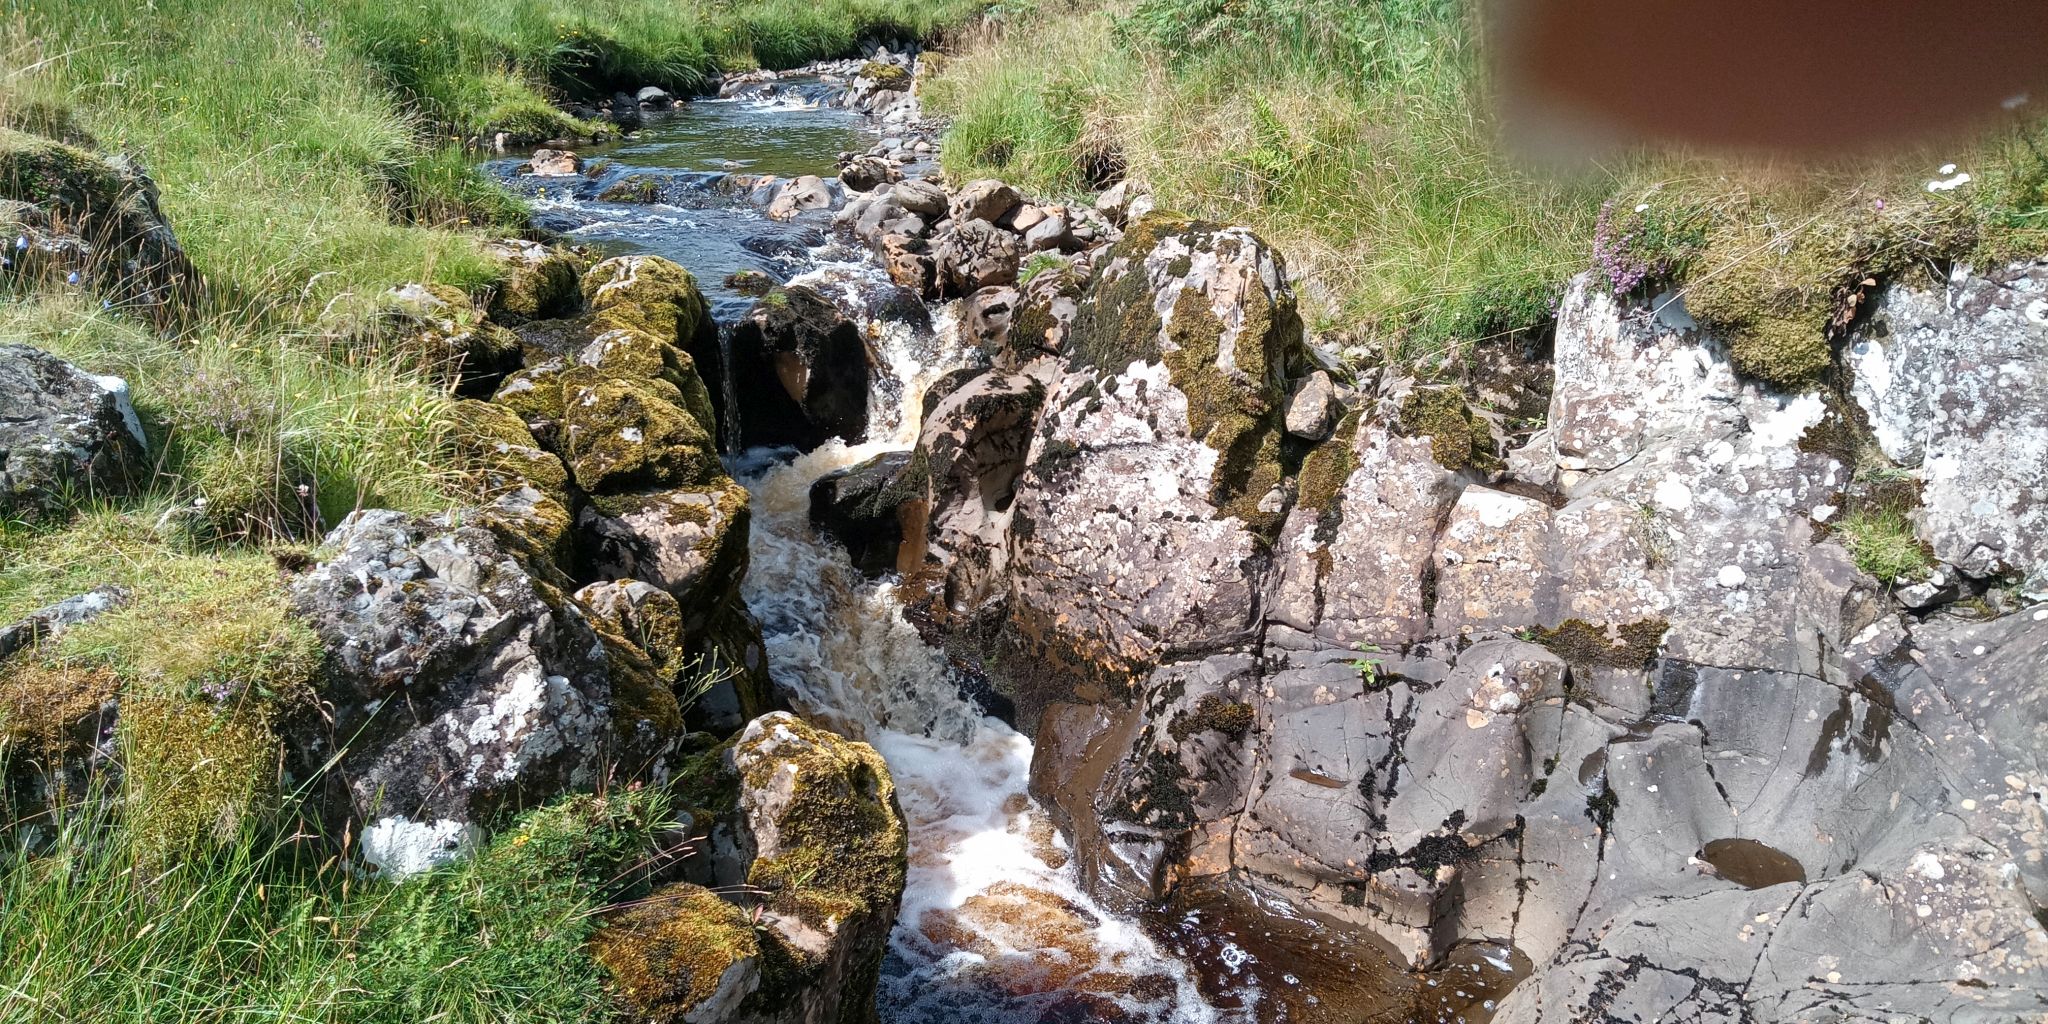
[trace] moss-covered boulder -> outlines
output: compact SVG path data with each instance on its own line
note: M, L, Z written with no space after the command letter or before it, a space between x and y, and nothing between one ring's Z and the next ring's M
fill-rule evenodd
M780 711L752 721L731 750L732 764L740 779L739 802L745 840L755 854L746 881L756 896L764 958L770 967L760 997L800 1008L783 1019L856 1021L873 1020L874 992L903 891L907 867L907 835L887 765L873 747L836 736Z
M0 127L0 202L0 217L13 234L30 244L12 254L13 273L40 280L86 282L114 304L167 328L183 319L203 290L203 284L161 212L156 185L131 159L106 156L40 136Z
M580 278L587 265L587 260L571 250L518 239L505 239L486 244L486 253L502 261L506 277L493 290L488 309L493 319L509 325L561 316L572 312L581 301Z
M560 436L561 450L579 487L592 494L629 492L651 488L708 483L723 476L713 437L698 419L665 398L650 384L626 378L606 377L591 367L575 367L562 376L564 411Z
M450 411L450 445L461 469L473 476L482 495L492 497L528 485L566 507L570 502L568 470L558 456L542 448L520 415L507 405L470 399L457 401Z
M680 340L693 337L712 324L707 304L692 274L672 261L654 255L629 255L610 258L600 263L584 275L579 287L589 308L593 312L621 306L636 306L651 312L673 309L676 328L669 336Z
M609 915L589 943L592 955L610 976L610 992L635 1020L656 1024L703 1024L740 1019L741 1006L762 987L762 959L759 939L745 912L710 890L683 882L659 889L645 900Z
M635 325L645 320L632 315L638 307L612 307L590 316L584 329L588 340L575 354L576 361L594 368L604 375L666 385L664 396L690 414L710 432L715 428L716 414L709 391L692 356L672 340Z
M478 397L490 394L508 373L520 367L522 347L516 334L490 319L463 291L448 286L411 283L390 290L368 328L370 342L397 350L409 362L423 366L451 384L459 394Z
M880 61L868 61L859 69L858 76L873 83L876 91L905 91L911 88L912 76L910 70L902 65Z

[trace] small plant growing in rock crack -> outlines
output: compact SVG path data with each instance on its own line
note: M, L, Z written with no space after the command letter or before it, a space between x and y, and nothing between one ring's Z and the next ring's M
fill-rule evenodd
M1359 657L1349 663L1352 668L1358 672L1365 687L1368 692L1376 688L1381 681L1380 671L1383 665L1381 658ZM1375 645L1368 644L1358 649L1363 653L1377 653L1380 649Z

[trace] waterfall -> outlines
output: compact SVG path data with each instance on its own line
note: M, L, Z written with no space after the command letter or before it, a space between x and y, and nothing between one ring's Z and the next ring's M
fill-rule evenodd
M903 617L892 581L864 581L837 545L816 535L809 526L809 489L828 472L914 445L925 387L964 359L949 310L940 312L929 329L902 319L871 316L856 300L880 270L834 263L800 279L850 305L887 365L871 394L869 441L851 445L835 440L787 463L740 469L753 497L751 564L742 592L764 627L772 676L806 716L877 747L891 767L910 828L909 880L880 995L883 1019L898 1024L1029 1024L1063 1008L1090 1009L1089 998L1112 1003L1137 1021L1216 1022L1187 968L1158 950L1137 924L1100 909L1081 889L1063 842L1028 792L1031 740L961 697L943 654L929 646Z

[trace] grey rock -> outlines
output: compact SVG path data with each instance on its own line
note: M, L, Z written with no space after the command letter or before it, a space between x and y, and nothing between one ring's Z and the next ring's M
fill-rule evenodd
M130 593L127 589L113 585L106 585L38 609L12 623L0 627L0 660L17 652L56 638L68 627L90 621L129 602Z
M123 494L144 473L146 442L143 429L130 401L127 383L117 377L92 375L43 351L23 345L0 345L0 432L0 516L31 518L58 514L80 498Z
M906 210L923 218L929 223L934 223L948 216L948 200L944 190L935 184L921 179L913 179L898 182L891 193L898 203Z
M521 173L539 176L564 177L582 175L583 162L579 155L571 151L542 148L535 151L530 159L520 169Z
M1024 201L1016 189L997 179L980 179L968 183L952 196L949 203L950 215L955 221L978 221L995 222L1008 215Z
M1334 384L1326 372L1318 370L1302 380L1296 387L1288 402L1285 422L1288 433L1309 441L1323 441L1329 437L1334 428L1338 409Z
M1918 467L1923 486L1922 527L1936 557L1980 579L2012 572L2023 579L2023 589L2037 600L2048 599L2048 262L2031 262L1978 271L1958 266L1944 283L1903 280L1884 291L1844 357L1855 374L1853 391L1886 455L1899 464Z
M674 99L667 91L655 86L646 86L638 90L635 96L638 105L645 109L664 110L674 105Z
M790 220L804 212L831 208L835 200L832 190L823 179L815 175L804 175L775 187L772 197L765 203L767 216L776 220Z
M1022 239L984 220L960 218L956 213L934 236L934 259L941 293L947 295L968 295L983 288L1013 284L1017 281L1023 254Z

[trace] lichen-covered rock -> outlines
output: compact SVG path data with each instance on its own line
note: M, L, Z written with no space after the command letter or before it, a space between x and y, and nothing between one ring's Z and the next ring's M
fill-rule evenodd
M1013 187L997 179L981 179L966 183L949 200L950 215L956 222L973 221L995 222L1008 215L1023 203L1022 195Z
M908 839L887 766L873 748L821 730L780 711L751 721L731 750L731 762L740 779L741 840L752 858L745 880L756 896L761 940L782 970L769 982L784 1005L774 1020L813 1022L873 1020L873 994L904 889Z
M583 508L579 521L586 563L601 577L641 579L662 587L682 603L686 631L702 630L711 610L723 596L735 592L746 568L750 497L742 485L724 476L685 488L597 495Z
M610 976L612 994L636 1020L654 1024L720 1024L757 1018L741 1016L741 1006L762 987L763 968L760 946L753 926L742 909L701 886L679 883L664 887L632 906L608 915L590 941L591 954Z
M0 422L0 517L36 517L58 514L80 499L121 494L144 473L146 438L129 398L128 385L118 377L92 375L41 350L22 345L0 345Z
M1976 577L2016 576L2032 599L2048 601L2048 264L2034 261L1978 272L1960 266L1942 284L1903 280L1886 289L1851 343L1846 360L1854 373L1854 392L1887 458L1920 471L1923 532L1936 557Z
M205 289L202 278L186 256L161 211L155 182L126 156L106 157L43 137L0 126L0 221L19 242L9 256L12 272L38 279L90 284L112 304L165 328L183 320Z
M961 220L956 218L943 225L933 238L935 270L940 293L947 296L966 296L981 289L1014 284L1025 252L1021 238L985 220Z
M523 487L532 487L564 507L571 504L568 470L559 457L542 447L522 418L508 405L474 400L460 400L450 410L450 440L463 469L475 476L483 496L492 497Z
M971 379L939 399L925 414L917 452L925 467L928 514L926 541L930 557L943 567L944 579L940 607L947 615L971 621L1008 592L1009 531L1016 482L1028 459L1034 427L1046 396L1043 382L1026 376L992 372Z
M614 690L600 641L576 606L539 582L490 530L454 513L422 519L382 509L354 513L326 538L324 562L292 583L292 608L316 630L330 652L331 666L320 689L328 720L299 723L291 747L311 766L335 757L338 809L358 822L360 856L387 876L404 876L464 855L500 812L598 783L609 770L640 770L661 755L679 724L672 695L643 694L649 705L635 708Z
M790 445L807 450L835 436L854 443L865 436L869 422L868 397L871 377L878 361L857 326L823 295L809 287L798 285L771 290L733 329L731 342L733 385L719 393L744 396L740 409L721 412L739 417L741 441L747 445Z
M612 309L639 320L633 325L681 345L696 355L704 339L715 339L716 326L700 288L689 271L662 257L644 254L613 257L596 265L582 277L580 288L590 311L594 313Z
M506 277L493 291L488 308L493 318L508 325L571 314L581 300L579 282L586 265L586 259L569 250L520 239L502 239L484 245L486 254L502 262Z
M771 188L771 195L766 204L766 215L773 220L792 220L809 211L828 210L833 206L836 198L832 187L823 179L815 175L803 175L786 182L775 183Z

